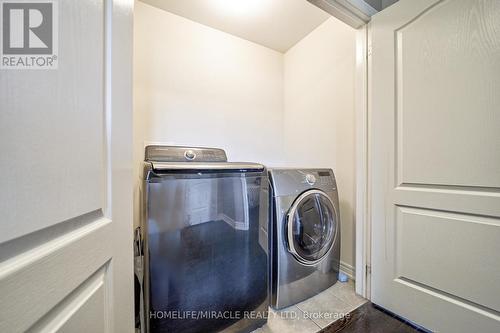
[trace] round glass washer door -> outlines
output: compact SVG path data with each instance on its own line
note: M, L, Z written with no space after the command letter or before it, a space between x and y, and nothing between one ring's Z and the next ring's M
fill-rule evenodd
M335 241L337 234L337 215L333 202L323 191L317 190L310 190L305 192L297 198L290 209L287 219L287 225L286 229L289 249L296 259L305 264L314 264L318 262L328 253Z

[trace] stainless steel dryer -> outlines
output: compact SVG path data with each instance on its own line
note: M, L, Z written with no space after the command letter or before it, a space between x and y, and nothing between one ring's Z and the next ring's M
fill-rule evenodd
M338 196L334 172L330 169L275 169L269 170L271 188L270 223L270 285L271 307L278 309L285 308L313 296L336 283L340 264L340 221Z
M144 177L144 216L142 224L144 263L144 297L145 327L147 332L241 332L252 331L266 322L269 300L268 296L267 213L268 195L268 182L266 169L261 164L227 162L226 154L222 149L186 147L147 146Z

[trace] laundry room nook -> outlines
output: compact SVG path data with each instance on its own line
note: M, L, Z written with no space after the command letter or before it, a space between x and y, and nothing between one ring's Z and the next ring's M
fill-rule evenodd
M306 1L160 1L135 1L134 19L134 224L139 227L143 218L156 221L149 249L151 263L158 254L156 248L166 248L158 237L159 219L174 225L196 225L200 228L210 228L208 221L221 219L234 226L234 222L259 226L258 216L249 205L251 186L257 186L253 194L257 203L270 201L269 192L259 197L258 188L268 186L269 180L260 174L249 173L245 182L238 181L246 174L219 178L185 180L168 186L159 194L164 203L162 214L156 196L158 184L144 183L145 148L174 149L180 146L197 156L194 162L219 162L199 157L208 151L196 150L200 147L223 149L227 155L224 162L254 162L270 168L302 169L296 176L298 184L302 183L302 174L314 178L312 185L300 186L289 184L281 186L293 187L293 193L301 193L310 188L322 189L316 179L327 182L325 192L339 191L332 197L307 197L305 206L329 204L318 212L333 215L334 228L322 222L304 233L312 235L314 227L322 230L309 246L316 246L320 252L309 250L315 261L336 247L335 267L323 266L323 270L334 272L331 278L324 274L309 281L290 276L291 282L297 280L304 285L278 291L279 297L272 306L301 317L295 320L273 320L266 326L279 331L290 325L288 331L318 331L364 302L354 291L355 241L355 92L356 30ZM255 292L245 297L260 299L255 274L264 268L256 265L232 267L239 270L245 279L252 280ZM145 300L153 307L161 288L155 282L162 275L149 277L151 300ZM304 312L330 312L330 318L315 322L312 318L304 318ZM250 218L231 219L224 211L229 204L232 211L250 213ZM325 290L320 306L317 299L304 303L301 311L296 304ZM165 308L169 310L204 309L200 306L181 304ZM146 157L146 161L153 161L151 170L157 171L154 166L172 157ZM221 196L240 197L243 192L247 206L232 200L221 200ZM340 270L347 282L333 285ZM283 177L277 169L275 181L293 175L287 171ZM249 310L230 305L226 298L226 308L236 310ZM183 150L177 163L186 161ZM312 219L329 218L310 215ZM158 321L157 327L168 327ZM170 203L167 191L172 191ZM296 200L295 194L286 200ZM144 199L146 192L150 202ZM231 271L230 265L224 271Z
M500 0L0 0L0 333L79 332L106 333L442 333L500 333L500 27Z

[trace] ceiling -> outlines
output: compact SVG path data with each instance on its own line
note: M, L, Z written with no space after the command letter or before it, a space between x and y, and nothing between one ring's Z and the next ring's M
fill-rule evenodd
M327 19L329 15L305 0L141 0L141 1L194 21L265 46L280 52L285 52L295 44Z

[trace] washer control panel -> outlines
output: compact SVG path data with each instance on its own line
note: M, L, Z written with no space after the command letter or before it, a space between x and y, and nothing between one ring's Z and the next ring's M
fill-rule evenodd
M186 147L176 146L150 145L146 147L145 159L146 161L165 162L227 162L227 157L224 150L215 148Z
M184 155L187 160L194 160L196 158L196 154L193 150L189 149L184 152Z

